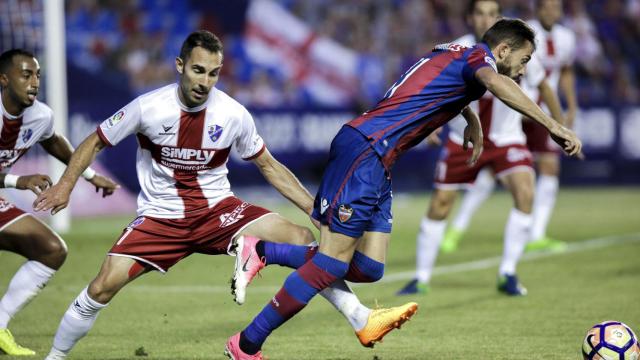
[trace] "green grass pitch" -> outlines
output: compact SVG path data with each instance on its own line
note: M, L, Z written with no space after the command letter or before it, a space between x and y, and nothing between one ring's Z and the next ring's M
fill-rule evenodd
M427 197L422 195L396 196L394 204L395 223L386 269L386 281L353 288L367 306L391 306L415 300L421 305L415 317L400 330L391 333L372 350L361 347L347 322L319 296L306 309L272 335L265 345L264 353L271 359L580 359L582 337L591 325L609 319L623 321L640 333L640 188L583 188L561 190L556 209L548 231L551 236L571 242L571 252L551 256L531 257L519 265L517 272L530 294L523 298L508 298L497 293L495 287L497 264L491 262L477 269L455 268L451 266L500 256L502 248L502 233L512 201L504 191L492 197L473 220L470 230L457 253L439 256L438 265L443 272L433 278L431 294L398 298L393 294L403 285L414 268L415 236L418 222L427 205ZM124 289L100 315L93 329L71 353L70 359L221 359L226 338L242 329L276 292L290 270L278 267L268 267L249 289L245 305L237 307L227 289L233 263L231 257L194 255L175 266L167 275L151 272ZM71 301L96 274L105 254L130 218L79 220L73 223L73 232L65 236L70 251L67 263L40 295L13 320L10 327L20 343L37 351L39 360L46 355L61 317ZM24 259L4 251L0 256L0 292L4 292L11 277ZM291 206L277 205L274 209L300 223L309 224L305 217ZM602 241L586 241L604 237Z

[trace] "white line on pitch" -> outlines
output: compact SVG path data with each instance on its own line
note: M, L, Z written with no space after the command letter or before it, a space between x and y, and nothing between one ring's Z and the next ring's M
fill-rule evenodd
M544 252L528 253L523 256L520 262L527 262L539 259L559 256L617 245L640 242L640 233L634 233L623 235L611 236L580 241L569 244L567 250L563 252ZM126 290L140 292L167 293L206 293L223 294L230 293L230 286L212 285L132 285ZM440 266L435 267L433 274L434 276L459 273L469 271L490 269L499 265L501 257L494 257L456 264ZM415 276L415 271L406 271L386 275L378 283L386 283L411 279ZM281 286L251 286L248 291L254 293L273 293L279 290ZM64 286L65 290L76 291L80 289L77 287ZM361 284L351 284L357 286Z

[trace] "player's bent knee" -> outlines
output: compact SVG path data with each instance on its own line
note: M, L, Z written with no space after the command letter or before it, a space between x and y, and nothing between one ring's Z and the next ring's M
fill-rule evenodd
M382 278L384 274L384 263L379 262L370 258L359 251L356 251L350 264L348 272L345 276L345 280L353 282L364 283L376 282Z
M109 286L109 284L99 278L95 278L91 283L88 288L87 292L90 298L95 301L102 304L106 304L110 302L113 297L114 297L118 290L113 286Z
M51 268L56 270L60 268L65 261L67 256L67 247L64 241L60 237L53 235L48 236L42 236L39 242L42 246L34 258L34 260L38 261Z

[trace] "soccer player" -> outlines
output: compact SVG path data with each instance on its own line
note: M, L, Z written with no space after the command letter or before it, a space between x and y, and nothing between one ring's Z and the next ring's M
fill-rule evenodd
M223 48L219 38L207 31L197 31L187 37L176 60L179 82L141 95L102 123L93 134L87 137L72 156L69 166L58 183L40 194L34 203L35 210L50 210L55 213L66 206L75 183L82 172L105 146L114 146L130 134L136 134L139 144L137 156L137 171L141 189L138 199L138 217L129 224L111 249L98 274L71 304L62 318L47 360L64 359L74 346L91 328L99 313L123 287L151 269L164 272L191 253L217 254L237 253L236 266L242 269L233 277L235 282L246 286L247 273L252 277L267 263L298 267L316 250L303 245L313 242L313 236L308 228L296 225L268 210L240 200L231 193L226 164L231 148L235 147L242 158L253 161L267 180L281 193L309 215L312 210L313 198L288 169L271 156L257 130L250 114L243 106L215 87L223 63ZM323 294L351 323L363 345L369 346L416 312L413 303L390 309L371 310L362 306L344 282L340 280ZM244 289L234 289L236 303L244 302ZM300 246L286 244L277 245L257 238L280 242L292 242Z
M446 222L459 190L466 188L478 179L482 170L498 178L512 194L514 202L504 233L504 250L498 274L498 290L509 295L526 295L526 289L520 283L516 275L516 266L529 239L531 230L534 177L532 156L526 146L526 139L522 130L521 114L493 97L490 93L486 93L479 101L470 104L478 112L485 136L484 141L484 150L477 164L472 167L465 165L462 144L464 125L464 119L457 117L449 123L449 137L436 168L435 188L426 217L422 220L417 238L416 261L416 277L397 293L402 295L428 292L430 279L447 222ZM469 24L475 33L466 35L453 42L465 46L473 46L498 19L500 7L497 1L491 0L472 1L468 18ZM526 75L522 79L521 84L539 88L545 102L550 105L554 118L562 117L559 100L545 79L545 70L534 56L527 65ZM437 137L435 133L430 135L431 142L436 142ZM442 249L452 250L451 243Z
M464 119L458 116L449 123L449 136L436 168L435 188L426 217L422 219L417 239L416 264L416 277L398 292L398 295L426 293L446 225L446 220L454 204L458 191L467 187L477 180L481 169L487 169L499 179L511 193L514 201L514 207L511 211L504 231L504 250L498 276L498 289L509 295L526 295L526 289L520 284L516 275L516 265L529 238L532 220L532 210L534 179L532 155L526 146L526 139L522 131L521 114L495 98L488 92L478 101L471 102L471 107L478 111L484 134L484 150L477 164L471 167L466 164L463 144ZM498 2L494 0L471 0L467 19L473 31L453 42L465 46L473 46L482 36L499 18L500 10ZM522 79L521 83L540 88L546 103L552 104L554 118L562 116L559 102L545 80L545 71L534 56L527 65L526 75Z
M73 149L65 137L54 132L52 110L45 104L37 100L40 83L40 66L34 55L22 49L12 49L0 54L0 93L2 112L0 139L0 187L29 190L37 194L51 185L50 177L42 174L18 175L7 173L11 166L35 144L39 144L50 154L66 164L69 162ZM10 355L34 355L35 352L17 344L8 328L9 323L13 316L33 299L65 261L67 250L66 244L54 231L41 221L0 197L0 250L10 251L23 256L27 259L10 281L7 291L0 301L0 351ZM91 168L82 174L98 189L102 189L104 196L110 195L118 187L113 181L95 173Z
M544 67L550 91L557 94L560 89L567 103L567 111L563 117L566 126L572 128L577 110L577 104L575 91L573 65L575 57L576 39L571 30L558 23L562 16L562 0L536 0L536 19L528 22L535 31L538 50L534 56ZM527 146L534 155L538 173L533 206L533 221L530 239L526 246L526 250L546 250L561 251L566 249L566 243L546 236L546 229L554 207L558 190L558 177L560 169L560 150L551 140L546 131L535 122L527 119L522 123L527 140ZM483 170L474 184L465 195L458 214L447 231L441 248L445 251L453 251L466 230L472 215L494 189L494 178ZM555 105L550 103L544 90L524 82L523 89L532 99L543 103L543 109L548 110L557 120L562 119L553 113Z
M544 125L569 154L574 155L580 151L581 143L573 133L550 118L526 96L513 80L521 77L534 50L535 33L522 20L504 20L497 21L485 34L480 44L469 48L453 44L439 45L409 69L388 91L376 107L343 126L332 142L329 160L314 203L313 217L322 223L319 250L314 256L286 279L283 287L244 330L230 337L225 350L232 359L262 359L261 348L269 334L304 308L311 298L334 281L345 277L354 261L383 267L392 226L391 205L391 182L390 169L399 155L420 142L432 132L462 112L468 122L464 142L473 142L472 164L478 159L482 148L482 129L476 114L466 105L482 96L487 89L507 104Z

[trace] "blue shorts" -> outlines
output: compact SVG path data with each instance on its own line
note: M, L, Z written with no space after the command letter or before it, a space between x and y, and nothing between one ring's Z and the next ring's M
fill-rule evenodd
M349 126L343 126L331 143L330 158L326 168L317 194L315 199L312 217L323 224L328 225L331 231L343 234L355 238L360 238L364 232L377 232L390 233L392 228L392 216L391 209L392 203L391 180L389 172L385 169L379 156L374 152L366 138L356 130Z

